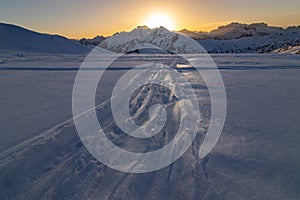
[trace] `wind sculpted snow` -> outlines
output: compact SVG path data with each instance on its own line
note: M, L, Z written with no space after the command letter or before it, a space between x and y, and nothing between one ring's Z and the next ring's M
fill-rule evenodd
M255 55L214 55L216 62L228 67L221 70L228 97L228 109L225 127L220 139L213 151L204 160L199 160L197 155L210 115L210 105L209 96L205 83L193 70L179 70L192 85L196 91L202 116L201 125L198 136L193 144L181 158L170 166L155 172L143 174L129 174L116 171L100 163L89 154L80 141L75 129L71 111L72 89L76 71L59 70L64 68L66 63L78 67L80 61L58 62L66 57L49 58L56 60L50 63L37 58L28 62L24 61L26 56L12 60L5 58L3 65L27 67L34 63L40 67L47 66L54 69L58 66L58 71L4 69L0 71L0 93L1 111L0 190L0 199L147 199L286 199L290 200L299 199L300 195L297 187L300 179L299 170L299 124L297 120L300 112L299 77L299 57L292 55L286 57L278 55L263 55L255 60ZM173 138L176 119L170 119L171 125L166 127L161 133L147 142L132 138L120 131L113 121L109 109L111 93L116 80L129 69L120 68L116 70L107 70L96 95L96 110L100 123L104 126L108 137L116 144L133 151L143 151L159 148ZM144 123L148 115L145 111L152 103L164 103L168 106L170 114L176 112L176 100L170 91L155 85L144 85L131 98L131 115L137 118L137 123ZM122 64L129 67L136 62L152 62L155 56L143 55L143 59L133 56L116 62L112 67L118 68ZM252 70L235 70L239 65L252 66ZM84 118L89 111L77 117ZM270 66L269 70L259 66ZM178 69L187 66L177 65Z

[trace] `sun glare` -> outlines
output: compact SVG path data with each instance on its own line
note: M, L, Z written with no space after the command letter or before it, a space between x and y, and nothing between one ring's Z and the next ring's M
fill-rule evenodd
M164 15L160 14L154 14L156 15L152 15L146 20L145 25L146 25L150 28L156 28L162 26L170 30L174 30L175 28L175 27L174 23L172 19Z

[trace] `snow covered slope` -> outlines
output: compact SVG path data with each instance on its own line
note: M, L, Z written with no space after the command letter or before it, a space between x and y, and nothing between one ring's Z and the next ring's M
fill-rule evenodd
M263 23L256 23L248 25L234 22L226 26L221 26L217 29L210 32L210 37L213 39L222 39L220 40L236 39L248 37L262 36L269 35L277 33L281 33L283 29L279 27L268 26L267 24Z
M185 30L179 31L195 39L210 53L266 53L271 52L277 49L293 47L294 46L300 45L300 26L296 27L290 27L285 29L278 27L269 26L264 23L260 23L248 24L232 23L226 26L222 26L217 29L210 32L211 33L195 32Z
M266 36L259 36L242 38L238 39L226 40L214 40L210 39L206 40L197 40L209 53L270 53L277 49L288 48L295 46L300 46L300 30L296 33L287 32L281 35L277 34L274 34Z
M186 29L181 30L180 32L189 36L196 40L203 39L228 40L249 37L262 36L274 34L279 34L285 31L284 30L284 29L280 27L268 26L267 24L263 23L244 24L236 22L232 22L232 23L225 26L221 26L214 30L208 33L208 32L197 32L190 31Z
M8 24L0 23L0 50L8 51L24 51L28 52L51 53L85 53L89 52L89 49L81 45L75 41L66 38L58 35L43 34L31 31L18 26Z
M190 37L196 40L208 39L209 37L209 33L207 32L195 31L191 31L187 29L183 29L177 32L180 33Z
M167 52L179 54L190 53L205 53L203 49L199 48L199 44L194 40L184 35L172 32L163 27L152 29L142 26L144 27L139 27L135 29L130 32L122 32L114 35L104 41L100 45L100 47L116 52L121 53L125 53L132 52L145 46L153 45Z

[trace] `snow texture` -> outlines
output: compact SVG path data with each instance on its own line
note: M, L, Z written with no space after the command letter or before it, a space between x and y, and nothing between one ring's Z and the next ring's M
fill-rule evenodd
M86 150L80 141L75 129L71 109L72 88L77 69L73 69L80 65L80 59L76 62L77 55L67 55L56 56L52 55L44 56L24 54L21 58L17 56L5 57L3 65L11 68L1 68L0 73L0 100L1 115L0 134L1 138L0 161L0 199L161 199L259 199L290 200L299 199L300 194L297 186L300 180L299 167L299 122L300 104L299 55L262 55L258 58L254 55L214 55L215 62L222 63L224 68L221 72L227 92L228 108L225 126L219 141L209 156L202 160L196 157L210 118L210 107L209 94L205 84L195 70L181 68L186 66L178 65L179 70L192 85L196 92L199 101L202 119L198 135L194 143L182 157L173 164L161 170L145 174L127 174L110 169L93 158ZM159 148L170 141L174 133L174 123L148 142L131 138L116 127L109 112L111 92L115 83L129 66L141 62L152 62L163 59L167 60L166 55L129 55L114 63L111 70L106 71L100 83L95 100L99 121L110 139L120 147L135 151L143 151ZM173 112L176 107L176 99L171 98L170 91L155 87L145 86L134 94L131 101L132 114L139 120L143 121L147 115L144 111L149 103L166 103ZM48 69L44 70L45 65Z

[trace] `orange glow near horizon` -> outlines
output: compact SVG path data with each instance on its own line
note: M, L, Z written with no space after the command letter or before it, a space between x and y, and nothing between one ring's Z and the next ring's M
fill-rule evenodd
M285 27L295 25L300 25L300 15L299 11L300 1L292 0L263 0L243 1L231 0L223 1L213 0L209 1L201 0L192 0L180 1L166 0L162 1L158 0L146 1L130 0L122 1L112 0L108 1L104 0L91 0L81 1L77 0L55 1L49 1L42 0L38 1L21 1L17 3L14 1L8 1L1 4L0 10L1 14L0 18L0 22L4 22L18 25L39 32L57 34L71 38L77 39L84 38L92 38L98 35L109 36L117 32L126 31L130 31L138 26L147 25L151 27L164 26L169 29L178 31L184 28L193 31L210 31L222 25L226 25L232 22L251 23L264 22L270 25Z
M143 23L150 28L156 28L162 26L170 30L175 30L176 28L176 26L174 22L171 18L164 14L156 13L157 14L153 14L147 18L147 20Z

